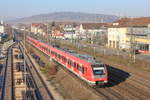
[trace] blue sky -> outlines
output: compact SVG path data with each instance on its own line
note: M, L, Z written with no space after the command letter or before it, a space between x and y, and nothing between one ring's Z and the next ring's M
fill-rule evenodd
M0 7L0 19L4 18L5 19L9 19L16 18L25 17L38 14L56 12L68 11L79 12L87 12L92 13L107 14L111 14L125 16L146 16L150 16L150 0L1 0Z

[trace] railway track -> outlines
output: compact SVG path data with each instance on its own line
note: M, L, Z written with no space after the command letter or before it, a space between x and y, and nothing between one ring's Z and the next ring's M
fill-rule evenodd
M140 79L139 77L133 75L133 77L129 79L143 86L148 88L149 90L150 88L150 81L144 79Z
M37 85L36 86L40 92L42 97L43 98L39 100L54 100L55 99L49 90L47 86L39 73L32 62L29 56L27 55L25 55L27 66L28 64L28 68L27 69L29 70L30 74L33 79L33 80ZM20 43L20 48L23 53L24 50L23 45Z
M128 80L130 80L134 82L144 86L145 87L150 88L150 81L137 76L133 74L129 74L133 77L129 77ZM124 73L122 73L118 71L111 68L109 69L115 73L119 73L117 74L121 76L120 78L125 78L126 76L126 74Z
M119 90L119 92L123 91L125 92L122 92L127 94L125 96L129 98L127 99L132 99L129 97L134 97L134 100L136 98L142 100L148 100L148 98L150 98L149 92L143 90L137 86L135 80L134 82L132 81L131 83L131 79L127 79L130 81L126 81L119 84L115 87L111 87L116 89L117 87ZM120 75L120 72L118 75L115 71L115 73L111 73L113 77L111 77L109 78L110 84L117 84L119 80L120 79L124 76Z
M2 92L0 98L0 100L14 100L13 95L13 86L12 85L13 83L12 78L13 80L12 73L12 66L11 68L12 64L12 46L10 46L7 51L7 55L5 59L4 70L3 68L4 71L2 73L3 80L2 85Z
M48 90L46 85L42 79L39 74L34 67L34 66L27 56L23 54L23 48L22 48L17 44L15 42L15 44L8 48L8 50L5 64L4 64L5 66L3 70L4 70L2 74L3 79L2 90L1 97L0 95L0 100L21 100L19 99L28 100L55 100L54 98ZM19 54L23 55L23 57L22 59L16 59L16 56ZM25 63L23 63L24 59L25 58L26 58Z

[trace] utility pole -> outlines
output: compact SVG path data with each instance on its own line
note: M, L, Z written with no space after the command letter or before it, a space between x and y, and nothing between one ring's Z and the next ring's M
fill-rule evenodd
M130 34L129 32L130 36L130 47L131 45L130 49L130 53L132 62L135 63L135 35L133 31L133 24L132 26L133 21L132 23L133 19L131 17L130 19Z
M73 38L74 31L73 27L73 23L71 26L71 43L73 44L74 39Z
M24 29L24 47L23 51L24 49L23 53L24 57L23 55L24 59L24 77L25 81L24 79L25 85L26 87L27 85L26 82L27 84L26 76L27 72L26 71L26 63L25 50L25 38L26 40L25 35L26 33ZM25 89L25 94L27 91L27 87Z
M120 36L118 31L118 34L117 39L118 37L117 46L117 56L121 55L120 54L119 52L120 48Z
M46 26L48 27L46 27L47 31L46 30L47 40L48 44L50 42L49 39L50 41L49 36L49 32L50 34L49 29L49 24L48 22Z

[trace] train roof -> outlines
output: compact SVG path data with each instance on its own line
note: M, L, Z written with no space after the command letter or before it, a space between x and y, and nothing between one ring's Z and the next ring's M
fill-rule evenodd
M95 63L95 58L94 58L91 56L83 54L74 54L76 53L72 54L77 57L87 61L91 63Z
M91 55L77 53L76 51L68 49L69 48L58 48L70 54L79 58L87 61L93 64L102 64L102 62L96 60L94 57L90 56Z

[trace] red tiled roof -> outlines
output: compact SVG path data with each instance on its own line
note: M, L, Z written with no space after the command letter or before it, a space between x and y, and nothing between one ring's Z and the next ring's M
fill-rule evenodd
M142 17L138 18L123 18L114 22L114 23L118 23L118 25L113 25L110 27L123 27L136 26L148 26L149 23L150 25L150 17Z
M34 23L30 26L34 27L43 28L41 29L46 29L48 27L44 24L40 23Z
M30 26L38 27L40 24L34 23Z

